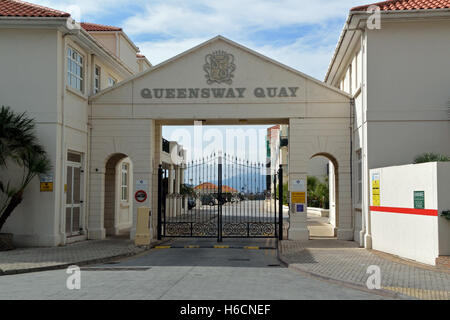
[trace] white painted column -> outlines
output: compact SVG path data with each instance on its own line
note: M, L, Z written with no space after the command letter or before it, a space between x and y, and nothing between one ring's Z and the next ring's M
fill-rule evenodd
M174 183L174 178L175 180L174 173L174 166L172 165L169 166L168 181L168 191L169 193L173 193L174 191L174 187L173 189Z
M170 197L171 198L167 198L166 203L166 212L169 216L173 216L175 212L174 210L175 202L173 197L174 191L174 182L175 178L174 173L174 167L171 163L171 165L169 165L168 176L168 193Z
M181 166L177 165L175 167L175 191L179 196L181 189L181 176L180 167ZM181 203L182 199L180 198L176 198L175 205L174 210L175 208L175 215L180 215L181 213Z
M307 163L308 159L306 155L304 144L302 141L303 134L302 129L303 119L290 119L289 124L289 169L288 182L290 190L291 181L296 180L304 180L306 185L307 175ZM289 240L309 240L309 231L307 227L307 198L304 205L304 212L297 213L294 203L290 202L289 224L288 237Z
M88 239L98 240L106 238L106 232L104 226L104 197L105 175L105 169L92 167L89 177L89 209L87 229L88 233Z

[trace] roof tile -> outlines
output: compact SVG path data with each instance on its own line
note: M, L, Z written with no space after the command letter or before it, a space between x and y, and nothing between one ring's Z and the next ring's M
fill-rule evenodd
M81 22L81 27L87 31L122 31L122 28L111 26L98 24L85 22Z
M0 0L0 16L17 17L70 17L70 14L65 12L34 4L22 1L16 0Z
M450 8L450 0L390 0L361 6L354 7L350 11L354 12L357 11L365 11L372 5L379 6L381 11L400 11L415 10L438 9L445 9Z

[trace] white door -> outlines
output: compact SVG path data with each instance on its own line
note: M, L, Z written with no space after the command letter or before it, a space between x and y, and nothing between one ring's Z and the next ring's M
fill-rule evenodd
M81 198L82 192L82 171L81 154L68 153L68 159L73 160L67 162L66 185L66 204L65 208L66 214L66 236L72 236L79 235L81 231L82 208L83 202Z

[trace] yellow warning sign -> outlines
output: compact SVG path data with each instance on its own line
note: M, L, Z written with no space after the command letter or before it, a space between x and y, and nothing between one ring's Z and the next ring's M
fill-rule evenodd
M380 179L379 174L373 174L372 179L372 205L375 206L380 206Z
M40 192L53 192L53 182L41 182L40 185Z
M306 192L291 192L291 202L294 203L306 203Z
M53 175L51 174L47 174L49 175L41 175L39 176L40 182L40 192L53 192Z

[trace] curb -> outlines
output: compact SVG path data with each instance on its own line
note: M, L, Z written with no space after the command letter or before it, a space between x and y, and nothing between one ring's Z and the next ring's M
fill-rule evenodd
M294 265L289 263L281 254L281 245L279 242L277 252L277 257L280 262L287 268L304 275L308 276L332 283L344 286L350 288L359 290L368 293L375 294L380 296L385 297L396 299L406 299L417 300L413 297L407 296L393 292L383 289L378 289L370 290L365 286L360 284L338 279L330 277L317 273L306 270Z
M163 243L162 241L156 241L149 246L137 247L135 248L144 248L136 252L130 252L113 256L98 258L87 260L77 261L79 262L64 263L55 265L38 267L33 268L17 269L9 270L3 271L5 270L0 269L0 276L14 275L21 274L56 270L65 269L72 265L83 266L94 264L99 264L109 262L116 259L120 259L135 256L142 253L150 250L159 245Z
M158 245L153 248L156 249L235 249L256 250L276 250L276 247L254 246L242 246L222 245L210 245L212 246L196 245L177 246L167 245Z

